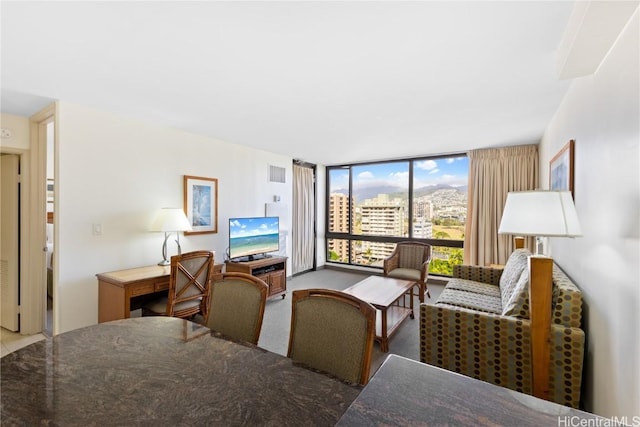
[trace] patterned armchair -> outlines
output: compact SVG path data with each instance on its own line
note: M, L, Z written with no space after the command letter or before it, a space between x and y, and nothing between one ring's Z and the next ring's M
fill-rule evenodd
M383 261L383 272L384 276L415 281L419 288L419 301L424 303L424 293L430 298L430 294L427 286L428 272L429 266L431 259L431 246L427 244L419 242L399 242L390 256ZM410 295L413 297L413 288Z
M451 279L436 302L431 305L421 304L420 331L420 357L423 362L525 393L532 394L531 330L529 317L527 256L531 253L526 249L517 249L510 257L504 269L474 266L456 266ZM549 400L576 408L580 402L580 396L585 335L581 327L581 315L582 299L580 290L554 263L553 272L549 389Z

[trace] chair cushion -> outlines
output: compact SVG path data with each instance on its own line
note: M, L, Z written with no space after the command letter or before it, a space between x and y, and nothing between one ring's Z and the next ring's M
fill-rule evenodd
M529 319L529 272L526 267L522 272L520 277L517 282L513 292L510 298L503 306L503 310L502 315L516 317L524 319Z
M445 304L480 311L496 314L501 314L502 310L501 300L499 296L492 296L479 294L445 287L437 301L436 305Z
M528 267L528 258L531 253L528 249L517 249L509 257L500 278L500 286L502 305L505 305L510 299L519 280L523 270Z
M165 315L167 311L168 297L164 297L150 303L145 306L145 309L149 310L156 314ZM185 301L174 305L174 312L178 312L183 310L189 308L197 307L201 303L201 299L193 299L195 300Z
M486 283L470 280L457 278L453 278L447 283L446 287L450 289L454 289L486 295L494 297L501 298L501 294L500 289L498 286Z
M411 280L416 281L420 281L421 276L421 272L420 270L405 268L399 268L389 271L387 276L399 279Z

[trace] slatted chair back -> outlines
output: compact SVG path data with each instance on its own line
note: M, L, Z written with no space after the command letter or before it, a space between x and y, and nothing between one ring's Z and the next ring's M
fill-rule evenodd
M194 251L171 257L171 269L168 296L152 302L145 306L143 313L150 314L184 318L192 318L197 314L201 315L206 323L208 319L209 311L211 283L213 279L214 267L214 254L210 251Z

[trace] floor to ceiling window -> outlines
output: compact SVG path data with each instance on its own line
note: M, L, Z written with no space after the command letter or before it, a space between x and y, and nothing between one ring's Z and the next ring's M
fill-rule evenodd
M382 268L383 260L389 256L399 241L416 240L431 244L433 252L430 270L432 274L451 275L453 265L462 263L462 253L467 204L468 158L463 154L447 156L334 166L327 167L327 235L327 262Z

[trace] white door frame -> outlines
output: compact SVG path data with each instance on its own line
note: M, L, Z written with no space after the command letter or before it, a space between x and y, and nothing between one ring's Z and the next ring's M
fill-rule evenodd
M53 103L30 118L30 154L27 167L23 171L23 201L22 230L21 301L21 334L33 334L42 332L45 328L47 296L46 253L46 189L47 123L54 121L54 140L58 141L57 110L57 103ZM57 291L57 267L59 263L55 263L53 274L53 295L54 299L53 314L53 335L57 334ZM57 218L54 214L54 242L58 242ZM57 206L53 210L57 212Z

